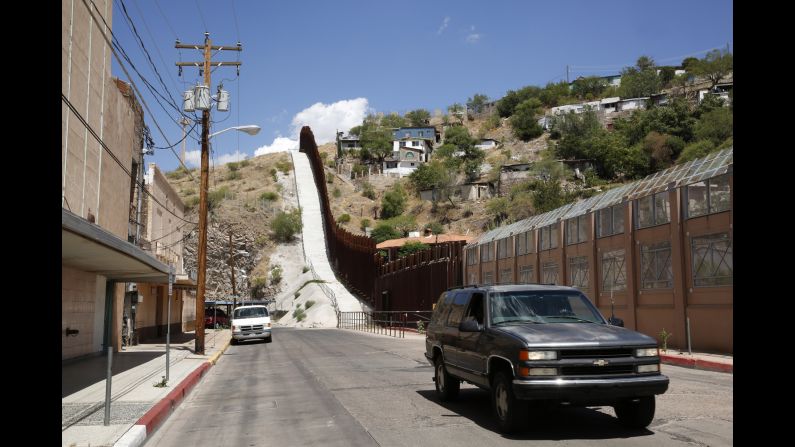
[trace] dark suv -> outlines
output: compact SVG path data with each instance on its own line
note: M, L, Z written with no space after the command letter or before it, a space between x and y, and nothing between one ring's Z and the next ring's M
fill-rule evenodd
M622 327L623 321L612 319L610 325L583 293L572 287L549 285L522 284L518 285L470 286L447 290L440 296L427 330L425 357L434 365L437 396L444 402L456 397L462 380L491 391L493 409L502 431L511 432L523 427L528 415L528 404L537 405L559 403L582 406L613 406L621 423L631 428L644 428L652 422L655 410L655 395L664 393L668 389L669 379L660 373L660 359L656 339Z

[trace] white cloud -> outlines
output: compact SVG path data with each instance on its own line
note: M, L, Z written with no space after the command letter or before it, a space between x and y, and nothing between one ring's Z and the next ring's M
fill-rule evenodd
M216 160L218 165L223 165L230 162L235 162L243 160L247 158L249 155L243 152L237 151L235 153L218 155L216 156Z
M475 26L471 24L470 30L470 34L466 37L466 41L469 43L476 43L480 40L481 36L481 34L473 32L475 31Z
M450 17L448 16L447 15L444 19L442 24L439 29L437 33L439 35L441 35L446 28L447 28L450 21Z
M185 164L196 167L200 165L201 150L195 150L193 151L186 151L185 156Z
M296 139L292 139L284 137L276 137L271 145L262 146L255 150L254 155L255 156L292 150L297 150L299 143Z
M368 111L368 101L365 97L348 100L342 100L328 105L318 102L296 114L292 120L292 138L297 140L302 127L306 125L310 126L318 145L336 140L336 130L346 132L351 128L361 124Z

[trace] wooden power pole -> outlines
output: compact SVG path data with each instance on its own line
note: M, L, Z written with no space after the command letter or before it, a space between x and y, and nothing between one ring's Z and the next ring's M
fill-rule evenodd
M199 213L199 223L198 260L196 310L196 327L195 354L204 355L205 349L204 308L206 285L206 260L207 238L207 214L208 208L207 201L209 174L209 124L210 110L202 110L201 171ZM241 62L211 62L211 50L224 50L243 51L240 42L235 46L212 46L209 33L205 32L205 45L176 43L175 47L185 49L195 49L204 51L204 62L177 62L176 66L193 66L200 67L203 71L205 85L209 88L211 84L210 75L212 66L241 65Z
M236 299L237 297L236 292L235 275L234 266L233 249L232 236L232 232L230 229L229 236L229 245L230 247L229 262L231 269L231 277L233 296L233 310L236 306Z

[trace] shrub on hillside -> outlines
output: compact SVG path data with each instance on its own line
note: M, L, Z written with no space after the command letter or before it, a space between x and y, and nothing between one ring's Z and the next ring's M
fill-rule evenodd
M346 213L347 214L342 214L337 220L338 223L346 223L350 222L351 218L351 216L350 215Z
M300 231L302 227L301 218L301 214L299 209L295 209L289 212L279 212L271 223L271 228L273 232L273 236L277 241L286 242L292 241L296 233Z

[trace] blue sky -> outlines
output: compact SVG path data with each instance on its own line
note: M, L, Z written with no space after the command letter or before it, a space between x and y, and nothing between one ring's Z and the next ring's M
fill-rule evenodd
M369 112L405 112L419 108L442 110L479 92L497 100L508 90L565 79L568 64L569 76L614 74L646 54L662 65L676 65L686 56L703 57L707 50L733 44L733 2L716 0L651 2L641 1L449 1L445 0L388 2L376 0L305 1L186 0L113 0L113 33L136 67L163 94L170 93L181 107L182 92L199 80L196 68L185 68L180 78L173 62L202 60L199 51L174 49L177 37L184 43L202 43L207 30L214 45L242 43L243 52L220 51L212 60L242 61L239 78L232 67L217 68L212 74L212 93L221 79L231 95L231 112L212 111L213 132L239 125L258 124L263 130L254 137L232 130L213 138L214 164L275 150L292 148L301 126L310 124L319 143L333 139L335 129L347 130ZM176 110L159 106L140 78L127 67L152 113L145 116L157 148L169 145L153 123L159 123L172 145L183 137ZM165 84L163 88L136 40L122 11L122 1ZM172 151L159 149L146 159L169 171L179 164ZM195 138L187 139L189 165L197 165L199 144ZM127 79L114 59L112 74Z

